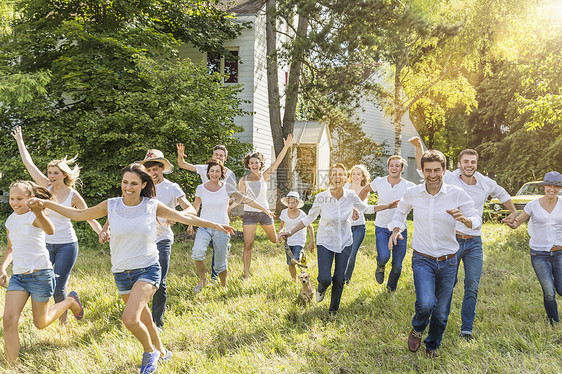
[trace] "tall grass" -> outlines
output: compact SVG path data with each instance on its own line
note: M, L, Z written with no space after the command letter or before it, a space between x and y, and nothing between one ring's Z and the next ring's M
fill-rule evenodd
M368 235L359 253L352 284L345 288L339 313L335 322L328 319L328 300L305 307L297 303L299 288L289 277L282 248L267 242L261 230L253 252L252 277L248 282L242 279L242 242L234 239L229 260L228 290L224 291L219 286L206 286L200 294L194 295L192 289L197 282L195 267L190 257L192 242L180 243L173 246L171 270L168 279L169 296L165 327L162 337L165 345L175 353L170 362L159 369L159 373L408 373L431 372L458 373L553 373L561 371L562 341L559 327L549 327L542 302L542 292L530 264L525 227L514 231L497 224L486 224L483 231L485 259L474 328L475 340L466 342L458 338L463 288L462 265L455 291L448 325L444 335L440 358L431 360L421 351L415 355L408 351L406 342L411 326L415 299L409 250L397 291L391 294L373 280L376 261L373 223L368 221ZM86 314L82 322L72 321L64 328L56 323L42 331L32 326L31 308L27 305L20 323L22 373L138 373L142 350L140 345L124 327L120 320L123 307L113 281L108 250L82 248L70 281L70 288L77 290L84 302ZM315 254L310 259L312 277L316 277Z

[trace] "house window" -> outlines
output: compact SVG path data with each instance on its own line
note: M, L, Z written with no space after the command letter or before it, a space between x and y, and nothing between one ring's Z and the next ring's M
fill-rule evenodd
M224 79L224 83L238 83L238 51L229 51L233 57L228 57L226 58L217 53L207 53L207 69L209 73L213 73L217 72L228 76Z

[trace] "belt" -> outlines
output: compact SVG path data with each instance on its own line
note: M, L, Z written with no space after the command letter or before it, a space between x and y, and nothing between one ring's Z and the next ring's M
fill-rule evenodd
M550 252L562 250L562 246L558 245L554 245L550 250Z
M419 251L414 250L414 252L420 255L436 261L444 261L452 258L456 256L456 253L448 254L450 255L445 255L438 257L431 256L423 253L417 252Z
M476 236L470 235L457 233L456 236L457 238L462 239L470 239L478 237Z

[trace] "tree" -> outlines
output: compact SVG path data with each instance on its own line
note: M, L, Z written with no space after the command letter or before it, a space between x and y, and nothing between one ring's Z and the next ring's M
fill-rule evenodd
M82 178L86 187L85 196L96 198L118 193L117 170L131 162L142 158L148 148L160 148L169 158L175 155L175 142L184 142L192 160L198 162L204 161L213 145L220 143L226 144L235 160L247 149L231 136L242 129L234 126L233 117L243 114L237 94L240 88L235 86L223 87L218 76L210 76L203 67L177 59L177 48L180 42L193 44L202 49L225 53L222 42L239 34L240 28L229 15L203 2L156 0L139 3L126 1L53 2L49 0L22 0L17 4L20 17L12 26L13 33L2 39L0 47L0 70L5 77L0 83L0 126L6 135L15 124L22 125L28 146L38 165L45 165L48 160L76 154L83 169ZM12 178L24 176L14 143L7 135L1 140L2 170ZM174 173L171 177L185 183L189 181L184 173ZM3 179L3 188L10 181Z

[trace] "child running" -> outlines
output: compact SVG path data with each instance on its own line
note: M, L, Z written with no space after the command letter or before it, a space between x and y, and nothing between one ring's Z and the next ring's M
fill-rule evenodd
M287 194L287 196L282 198L281 201L287 208L280 213L280 217L281 223L279 228L279 232L283 232L284 229L290 231L307 215L300 209L304 204L298 193L292 191ZM306 230L300 230L293 235L287 238L287 243L295 259L299 259L303 248L306 242L307 236ZM289 267L289 273L295 282L297 278L296 266L291 260L290 256L286 253L287 263ZM311 240L309 242L308 247L311 253L313 253L315 244L313 225L309 225L308 228Z
M34 196L44 199L51 199L51 193L46 189L28 181L17 181L11 184L9 194L9 203L14 212L9 216L6 222L8 240L6 251L0 265L0 285L6 288L7 278L6 268L13 260L13 273L9 281L7 289L3 320L5 348L8 361L10 365L15 365L19 354L20 342L17 328L21 313L29 297L31 296L33 320L35 326L40 329L47 327L70 309L77 319L83 319L83 308L75 291L69 293L69 297L49 307L49 300L53 295L55 284L55 276L45 241L45 234L52 235L54 231L54 225L47 216L43 207L35 206L30 209L27 204L30 198Z

